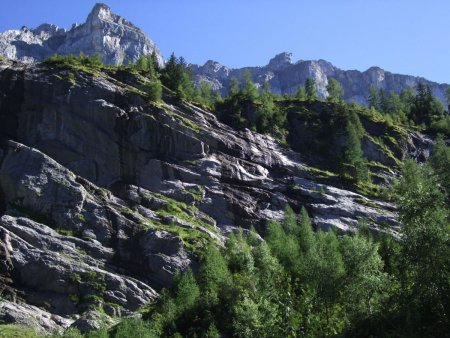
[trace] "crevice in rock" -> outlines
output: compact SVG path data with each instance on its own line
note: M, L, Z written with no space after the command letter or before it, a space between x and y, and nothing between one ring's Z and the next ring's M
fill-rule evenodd
M21 110L21 106L24 98L25 88L24 82L25 76L25 71L18 71L15 69L7 69L2 72L2 76L0 76L0 134L10 139L17 140L18 120L18 114Z

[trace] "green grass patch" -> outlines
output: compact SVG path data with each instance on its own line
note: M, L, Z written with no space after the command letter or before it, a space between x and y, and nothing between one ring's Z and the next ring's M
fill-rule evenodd
M382 199L386 199L386 195L385 190L384 188L378 185L374 184L370 182L360 182L356 183L356 192L367 197Z
M391 149L384 143L382 139L378 137L374 137L370 135L366 134L365 137L366 137L372 142L377 145L378 145L382 152L398 166L400 166L402 165L402 161L395 157Z
M334 178L338 176L337 174L329 171L313 167L308 167L307 170L314 175L319 178Z
M172 216L191 225L192 228L186 227L172 223L166 224L150 219L144 220L143 223L147 226L166 231L175 235L182 240L186 247L188 249L198 253L202 251L210 242L215 241L203 230L197 228L200 227L218 235L217 233L217 229L213 226L214 220L205 214L199 217L200 211L195 206L184 203L160 194L147 192L148 198L157 198L163 200L165 202L159 209L155 210L158 216L162 218ZM195 194L197 194L199 199L201 198L201 194L196 190Z
M18 325L9 325L1 324L0 327L0 337L5 338L34 338L43 337L43 336L39 334L34 330L30 328L28 328L22 327Z

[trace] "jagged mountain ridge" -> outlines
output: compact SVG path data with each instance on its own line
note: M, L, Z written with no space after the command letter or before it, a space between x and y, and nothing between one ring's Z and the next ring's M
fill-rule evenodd
M391 73L378 67L372 67L363 72L355 70L342 70L334 66L330 62L323 60L301 60L293 62L291 53L284 52L273 57L266 66L258 67L247 67L235 69L229 68L209 59L203 66L191 65L197 82L204 81L209 82L214 89L226 94L228 84L232 76L242 80L246 71L250 71L255 82L260 87L266 82L270 83L273 92L279 94L294 94L300 86L304 86L306 79L311 78L316 80L319 98L326 98L328 94L326 88L331 77L339 81L344 90L344 99L349 102L353 101L366 105L371 85L388 93L392 91L398 93L406 87L415 87L421 82L430 86L434 95L446 106L448 105L447 98L447 92L448 84L441 84L418 77Z
M85 23L74 26L68 31L51 24L43 24L33 30L23 26L21 30L10 30L0 34L0 54L10 59L31 62L41 61L54 54L77 54L82 51L87 55L100 54L104 63L117 65L126 62L134 62L142 55L155 52L160 66L164 64L163 56L153 41L143 31L112 11L107 5L99 3L94 6ZM447 84L441 84L419 77L391 73L378 67L372 67L363 72L355 70L341 70L325 60L301 60L293 63L291 53L284 52L272 58L266 66L232 69L211 60L202 65L191 65L197 83L201 81L208 81L213 88L225 94L229 80L233 75L242 80L245 70L249 70L259 87L268 80L274 92L292 94L310 77L316 80L319 97L324 98L328 95L326 88L329 78L336 78L344 88L344 99L349 102L354 101L366 105L371 83L387 92L399 92L406 87L416 87L419 82L430 85L434 95L447 107Z
M99 3L94 6L83 25L73 25L69 31L51 24L43 24L33 30L23 26L20 30L10 30L0 34L0 54L10 59L31 62L41 61L54 54L66 55L71 54L78 55L81 51L88 55L99 54L105 63L116 65L126 62L135 62L140 56L154 52L160 65L164 63L162 55L153 41L140 29L120 16L113 13L107 5Z

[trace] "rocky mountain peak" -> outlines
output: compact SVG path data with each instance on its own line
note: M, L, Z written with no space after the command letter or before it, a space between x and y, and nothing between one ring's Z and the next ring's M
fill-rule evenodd
M279 54L274 57L269 61L268 68L272 69L273 70L278 70L286 67L292 64L292 53L288 52L284 52Z
M71 29L67 31L49 23L42 24L37 29L30 29L26 28L0 33L0 54L10 59L28 62L39 62L54 54L66 55L71 54L77 55L82 52L88 55L99 54L105 63L117 65L128 62L134 62L142 55L155 52L160 66L164 66L164 61L160 51L146 33L122 17L116 14L106 5L102 3L96 3L87 18L86 22L80 25L74 24Z
M90 22L95 20L98 19L103 20L107 20L112 18L113 14L111 10L106 4L100 3L96 3L91 11L88 16L86 22Z

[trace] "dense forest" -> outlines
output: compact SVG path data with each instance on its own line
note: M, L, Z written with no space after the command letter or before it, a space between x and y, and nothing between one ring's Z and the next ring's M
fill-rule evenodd
M171 288L163 290L158 302L140 311L141 317L125 319L113 328L96 331L84 335L71 328L63 337L349 337L445 337L450 333L450 148L444 140L450 136L450 116L425 85L405 90L399 94L381 92L372 87L369 108L342 101L342 88L333 78L329 83L329 101L342 120L347 140L346 147L334 168L341 180L355 184L371 181L370 169L361 150L361 140L365 132L359 117L364 114L379 117L388 125L399 125L436 136L436 145L428 161L420 164L410 159L401 164L400 175L382 189L384 198L396 202L403 227L399 232L383 227L374 232L367 225L367 220L361 219L359 230L354 233L325 232L314 228L305 208L298 215L287 205L283 221L271 221L263 231L244 229L230 235L223 248L212 244L202 252L198 269L179 272ZM314 80L310 79L294 96L281 96L271 93L269 85L257 89L248 73L242 83L235 78L230 81L227 97L222 98L204 81L195 87L186 61L172 55L164 69L158 69L154 56L142 57L136 64L121 66L125 70L137 72L147 79L143 86L150 101L169 100L187 100L215 112L220 120L236 128L246 128L271 135L289 148L289 124L285 107L287 102L318 102ZM77 57L52 57L43 64L50 66L72 63L72 67L105 67L98 58L81 55Z

